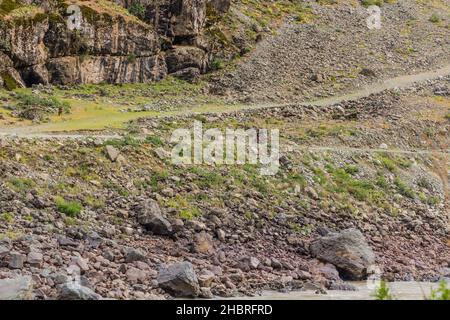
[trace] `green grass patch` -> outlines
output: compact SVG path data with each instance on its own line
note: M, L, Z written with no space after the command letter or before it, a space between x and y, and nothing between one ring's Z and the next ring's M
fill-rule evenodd
M443 279L440 283L438 288L433 290L432 291L430 297L427 298L427 300L446 300L446 301L450 300L450 289L448 286L447 282L444 280Z
M434 13L430 16L429 20L430 22L435 23L439 23L441 20L440 16L436 13Z
M161 137L154 135L148 135L145 139L146 142L151 144L151 145L156 147L160 147L166 144L164 142L161 138Z
M12 213L5 212L0 215L0 219L5 222L8 223L13 223L14 221L14 217Z
M398 177L396 177L394 181L394 183L396 187L398 192L402 195L409 198L414 199L416 196L415 192L409 187Z
M74 218L78 216L81 212L83 210L83 206L78 202L74 201L67 201L61 197L57 197L56 200L56 205L57 209L59 212L64 214L69 217Z
M55 97L54 96L48 97L41 96L36 94L23 92L18 92L16 98L17 102L16 107L23 109L34 107L44 108L46 112L47 111L57 112L60 108L65 113L70 113L70 104Z
M142 144L141 140L131 135L125 135L124 137L115 139L109 139L105 141L103 145L105 146L109 145L117 147L126 147L124 146L138 147Z
M394 300L394 298L388 285L385 281L381 281L379 287L377 287L373 295L376 300Z
M23 192L28 191L33 188L36 184L32 179L28 178L24 178L14 177L15 178L11 178L8 180L8 184L12 187L12 189L18 192Z
M177 194L174 198L167 200L164 204L165 206L176 210L179 218L186 220L192 220L193 218L201 216L201 212L196 205L192 203L193 199L188 196L184 196Z

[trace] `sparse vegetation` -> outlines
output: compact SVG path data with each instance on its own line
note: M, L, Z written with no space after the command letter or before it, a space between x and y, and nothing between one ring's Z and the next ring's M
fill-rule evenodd
M430 22L435 23L439 23L441 20L440 16L436 13L433 13L429 19Z
M391 291L386 281L381 281L379 286L376 289L373 295L376 300L393 300L395 299L391 292Z
M0 215L1 220L2 220L7 223L11 223L14 222L14 216L10 213L6 212Z
M44 115L60 113L69 113L71 108L70 109L70 104L57 98L53 96L46 97L36 94L31 93L19 92L16 98L17 102L13 109L17 111L17 115L22 118L33 120L40 117Z
M133 0L129 9L128 9L131 14L137 17L142 20L145 19L146 10L144 5L139 2L140 1L134 0Z
M110 139L104 142L104 145L111 145L117 147L126 147L124 146L138 147L142 142L141 140L133 136L128 134L123 137L124 138Z
M23 192L28 191L35 186L35 182L31 179L30 178L26 178L14 177L15 178L10 178L8 181L9 185L16 191L19 192Z
M444 280L443 280L439 283L439 287L436 289L432 290L431 294L430 295L427 299L428 300L450 300L450 289L448 286L447 282Z
M409 198L414 199L416 196L415 192L409 187L398 177L396 177L394 181L395 185L397 188L397 190L400 194Z
M210 65L211 70L220 70L224 68L225 66L225 62L222 60L224 59L218 58L217 57L213 59Z
M57 210L61 213L65 214L67 216L73 218L77 217L81 212L83 209L83 207L79 202L75 201L67 201L61 197L57 197L56 200L56 204Z

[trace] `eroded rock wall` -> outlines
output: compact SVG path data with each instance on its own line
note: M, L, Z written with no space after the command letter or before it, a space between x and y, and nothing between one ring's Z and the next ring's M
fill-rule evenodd
M90 83L114 83L149 82L162 79L170 73L187 75L206 72L210 59L208 43L203 36L204 28L208 9L220 14L228 11L230 0L104 0L70 1L48 0L3 0L0 12L0 51L2 58L0 65L0 85L11 88L40 83L51 83L64 85ZM67 8L74 4L80 8L80 22L76 29L70 28L67 21L75 15ZM183 73L184 68L190 71ZM193 68L199 72L192 72Z

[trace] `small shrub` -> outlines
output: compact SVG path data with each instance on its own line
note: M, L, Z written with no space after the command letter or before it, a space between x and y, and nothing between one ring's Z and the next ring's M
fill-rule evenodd
M413 199L415 198L415 194L413 190L407 186L404 182L399 179L401 178L396 177L394 182L397 188L398 192L402 195L407 197Z
M122 138L118 139L110 139L105 141L103 145L105 146L109 145L117 147L121 147L128 146L137 147L141 145L141 140L131 135L126 135Z
M66 112L70 111L70 105L66 102L58 100L56 97L42 97L38 95L34 94L22 93L18 93L17 97L18 101L17 106L22 108L31 107L40 107L52 109L56 110L62 108Z
M211 63L210 66L211 70L220 70L224 68L225 67L225 63L224 63L223 59L219 58L214 58Z
M158 136L152 135L148 135L145 140L147 142L154 146L155 146L159 147L164 145L164 143L160 137Z
M42 119L44 115L50 114L61 113L69 113L71 108L69 103L60 100L55 97L44 97L39 95L26 93L18 93L17 98L17 104L12 108L15 109L15 113L18 117L30 120Z
M127 62L131 64L132 64L136 61L137 57L134 53L130 53L127 57Z
M26 191L34 187L35 186L35 182L32 180L28 178L20 178L16 177L9 179L9 181L8 181L11 186L15 191L20 192Z
M376 300L394 300L394 298L390 291L390 289L388 285L385 281L381 281L380 284L380 285L375 291L373 295L374 296Z
M346 165L344 169L346 173L351 174L349 175L353 175L359 172L359 168L357 166L353 165Z
M381 175L379 175L376 180L376 185L381 188L385 190L387 190L389 188L389 184L385 177Z
M397 171L397 167L394 161L390 158L386 156L380 156L379 160L385 168L392 172L396 172Z
M145 6L138 1L134 0L136 1L133 1L129 9L128 10L131 14L137 17L142 20L145 19L146 11Z
M438 288L434 290L432 290L430 297L427 299L430 300L446 300L446 301L450 300L450 288L448 288L447 282L443 280L444 281L441 281Z
M57 210L62 213L68 216L73 218L79 215L81 212L83 208L81 204L75 201L67 201L60 197L59 196L56 200L56 202Z
M10 213L3 213L0 217L2 218L0 219L8 223L12 223L14 220L14 216Z
M435 23L439 23L441 20L438 14L437 13L433 13L429 19L430 22Z

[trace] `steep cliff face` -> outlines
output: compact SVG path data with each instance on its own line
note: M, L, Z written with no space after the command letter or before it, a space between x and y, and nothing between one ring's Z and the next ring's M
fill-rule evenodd
M228 11L230 0L119 0L115 1L99 0L73 0L69 1L55 0L3 0L0 5L0 85L10 88L39 83L50 83L66 85L88 83L114 83L147 82L161 79L170 73L191 79L206 71L210 60L210 48L203 35L207 12L211 10L219 14Z

